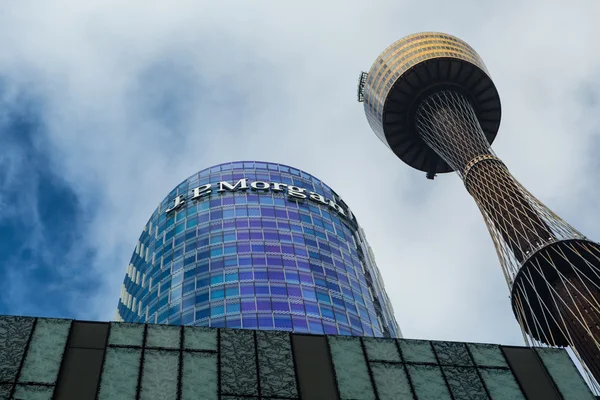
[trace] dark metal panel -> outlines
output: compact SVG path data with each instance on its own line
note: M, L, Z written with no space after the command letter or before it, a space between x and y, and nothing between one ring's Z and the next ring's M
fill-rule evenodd
M108 333L109 324L107 323L74 321L70 338L69 347L76 348L104 349L106 345L106 340Z
M553 382L536 356L533 349L521 347L500 346L517 380L528 400L562 400L562 396L558 392L555 387Z
M72 400L95 399L104 353L104 349L73 348L68 349L62 366L60 378L57 384L55 395L55 399L60 400Z
M292 343L295 359L297 378L299 383L300 395L303 400L335 400L339 399L331 360L329 354L325 336L307 335L302 335L292 334Z

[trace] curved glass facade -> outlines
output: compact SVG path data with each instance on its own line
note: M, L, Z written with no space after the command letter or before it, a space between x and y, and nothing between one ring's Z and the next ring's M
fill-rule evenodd
M162 201L146 225L130 261L122 288L116 318L122 321L256 329L366 336L401 336L372 253L364 234L350 210L334 191L314 176L286 165L252 161L227 163L205 169L183 181Z

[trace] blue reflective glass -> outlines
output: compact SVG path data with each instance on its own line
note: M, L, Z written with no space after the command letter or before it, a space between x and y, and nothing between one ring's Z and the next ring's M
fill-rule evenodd
M196 319L199 320L206 318L208 318L210 315L210 309L206 308L207 309L196 309Z
M239 314L240 310L240 305L239 303L235 303L233 304L227 304L227 314Z
M222 315L224 314L225 310L223 305L214 305L216 306L211 306L210 313L211 317Z
M221 300L224 298L225 294L225 293L224 289L220 288L213 288L212 290L211 288L211 293L210 295L211 301L217 300Z
M161 203L161 208L154 212L142 236L140 241L152 257L134 255L131 262L137 270L146 274L146 283L152 277L153 287L142 287L127 276L124 283L126 291L148 310L148 321L234 327L291 330L299 332L382 335L382 327L388 336L399 334L383 288L377 279L366 281L362 268L377 277L376 266L357 249L353 236L357 235L357 225L331 207L310 199L299 201L287 197L285 190L244 190L217 192L219 180L233 184L246 177L249 186L254 181L279 182L316 192L338 204L344 204L330 189L314 176L280 164L247 161L224 164L203 170L180 183ZM189 199L176 211L168 214L164 211L173 204L176 195L191 196L191 189L207 183L214 184L213 193L203 197L198 201ZM138 307L133 311L120 301L118 310L124 320L142 321ZM380 327L377 320L385 321L386 326ZM223 299L236 302L222 305ZM260 319L247 313L260 313ZM371 293L378 300L375 308ZM330 322L322 325L321 317ZM244 301L241 305L237 303L241 297Z
M228 298L239 297L239 288L236 286L232 287L227 287L226 290L225 296Z

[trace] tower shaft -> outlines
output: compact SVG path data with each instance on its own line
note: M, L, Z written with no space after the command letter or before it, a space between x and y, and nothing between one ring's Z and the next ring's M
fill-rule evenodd
M600 271L596 266L600 263L597 245L586 242L582 235L556 215L532 195L514 178L501 160L492 152L473 108L465 96L453 90L444 90L433 93L423 100L416 110L415 128L420 138L457 172L480 209L496 247L505 275L512 290L513 303L518 305L515 312L529 334L544 343L555 345L571 345L584 361L596 380L600 380Z
M474 163L465 177L465 183L468 191L475 200L486 219L502 237L504 241L510 248L515 258L520 262L524 261L527 256L544 242L554 239L553 233L526 198L519 185L502 162L495 157L480 159Z
M595 379L594 385L600 390L600 244L592 242L560 218L522 186L490 148L498 133L501 116L500 96L488 70L479 54L467 43L454 36L438 32L421 32L400 39L384 50L367 73L360 73L358 99L363 102L367 120L373 131L400 160L430 177L455 170L480 209L495 246L510 291L513 310L528 343L537 345L570 346Z
M462 95L453 91L440 91L426 98L417 111L416 129L421 138L461 176L468 191L475 200L486 220L501 237L511 250L514 257L521 262L536 248L545 242L554 239L553 233L529 201L526 191L510 173L504 164L491 150L474 111L468 100Z

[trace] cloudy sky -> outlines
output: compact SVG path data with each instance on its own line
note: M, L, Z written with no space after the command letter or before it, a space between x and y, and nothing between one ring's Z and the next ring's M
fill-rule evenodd
M292 165L322 178L351 205L372 246L405 337L517 344L524 343L510 308L508 291L491 241L478 210L456 175L442 175L432 182L397 159L371 132L361 105L355 101L358 72L368 69L379 53L398 38L420 31L442 31L458 36L472 45L481 55L497 85L503 104L502 124L494 148L516 177L546 204L592 239L600 240L596 152L600 149L600 52L598 48L600 4L594 0L544 1L404 1L393 0L296 2L268 1L177 2L56 0L52 2L0 1L0 282L0 313L104 320L113 318L125 269L142 228L161 199L184 178L215 163L237 160L266 160Z

